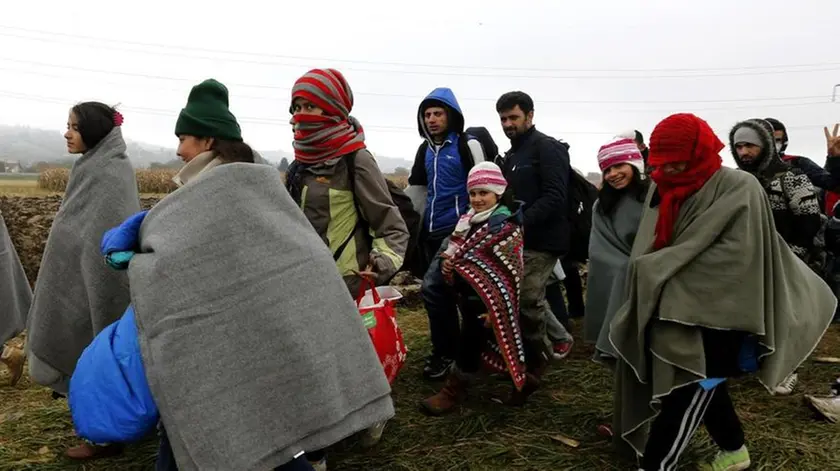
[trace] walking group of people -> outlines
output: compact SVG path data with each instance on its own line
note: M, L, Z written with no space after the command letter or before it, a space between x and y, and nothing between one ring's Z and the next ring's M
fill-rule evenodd
M159 434L158 470L240 469L325 470L327 448L354 435L364 447L376 446L394 412L390 386L354 301L369 283L384 285L401 269L419 276L433 346L422 373L429 380L444 380L438 393L421 401L420 410L435 417L457 409L484 370L507 375L512 390L500 403L522 407L543 384L548 368L572 349L567 317L584 316L586 339L615 379L613 424L601 426L648 471L672 469L701 422L722 450L707 467L713 470L746 470L750 461L742 428L727 389L728 379L755 374L771 393L790 394L796 382L796 370L817 345L836 313L834 286L840 275L832 254L840 252L840 211L834 216L840 180L840 137L826 131L829 158L826 169L803 157L786 157L787 133L778 120L755 119L736 124L728 139L740 171L723 167L719 153L725 147L705 121L691 114L673 114L655 126L647 146L638 131L617 135L596 156L605 180L597 194L570 165L568 144L535 129L533 99L519 90L501 95L495 107L511 148L502 155L485 127L468 127L453 90L439 87L422 100L416 116L421 143L405 190L386 180L366 144L362 124L352 116L354 96L344 76L335 69L313 69L294 82L290 103L295 159L283 178L244 142L224 85L211 78L193 87L174 127L183 166L174 179L179 189L143 211L121 131L123 116L113 107L92 101L71 108L66 135L68 152L79 155L52 226L33 294L3 225L0 342L27 330L26 351L4 346L2 357L15 385L26 363L32 380L68 400L75 428L83 442L65 454L79 460L110 456L151 433ZM813 397L811 405L836 419L838 397ZM578 266L589 260L585 305ZM558 285L567 284L568 310Z

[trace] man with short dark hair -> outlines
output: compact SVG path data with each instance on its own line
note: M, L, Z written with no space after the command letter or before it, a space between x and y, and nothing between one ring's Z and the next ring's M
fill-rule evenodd
M443 243L453 231L458 220L469 208L469 197L466 184L469 170L476 164L485 160L485 150L479 141L465 134L465 119L452 89L441 87L432 91L420 104L417 117L419 135L425 140L418 149L408 182L407 194L423 217L422 230L420 234L420 250L425 272L421 289L421 293L428 316L432 349L431 355L426 358L423 374L426 379L436 380L445 378L454 362L457 351L460 330L456 300L445 281L440 268Z
M552 354L552 346L546 335L546 316L550 314L545 299L545 287L557 261L567 253L570 239L567 196L571 169L567 145L537 130L533 125L534 103L530 96L520 91L505 93L498 99L496 108L504 131L512 146L502 159L502 169L515 198L523 203L525 272L522 280L520 300L520 323L524 340L528 373L526 383L521 392L514 391L507 403L521 405L539 386ZM571 335L565 341L571 343Z

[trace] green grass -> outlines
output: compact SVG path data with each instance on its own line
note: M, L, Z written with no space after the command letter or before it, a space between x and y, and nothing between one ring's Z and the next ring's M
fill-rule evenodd
M401 308L400 319L410 350L408 363L393 387L397 416L388 424L381 444L365 452L350 440L329 452L330 470L594 470L636 470L635 466L614 454L611 445L595 434L595 426L608 420L611 409L611 378L606 369L590 361L591 349L577 344L571 356L551 369L545 387L522 409L505 408L492 402L489 397L509 391L506 383L488 378L475 388L467 404L457 412L442 418L426 417L418 411L417 402L436 391L438 385L421 380L422 361L429 349L426 318L423 311ZM792 397L772 397L754 381L737 382L731 389L746 432L755 470L836 470L840 459L840 426L817 421L801 402L802 393L824 393L829 381L838 376L837 365L820 365L807 361L800 373L800 384ZM48 390L32 385L26 377L17 388L0 387L0 470L152 470L157 446L154 438L130 446L121 457L79 465L62 458L63 449L76 443L65 400L53 401ZM695 462L709 457L716 451L704 432L697 434L682 460L684 469L692 469ZM815 355L839 355L840 329L832 327ZM561 434L581 441L578 448L569 447L552 438ZM0 385L5 381L5 372L0 372Z

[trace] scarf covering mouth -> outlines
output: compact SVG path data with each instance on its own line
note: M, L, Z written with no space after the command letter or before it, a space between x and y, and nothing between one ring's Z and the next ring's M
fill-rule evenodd
M722 160L719 153L725 146L717 137L707 122L694 115L684 113L669 116L657 125L650 137L650 154L648 163L657 169L650 174L658 188L661 199L654 249L661 249L671 242L676 220L684 201L697 192L722 166ZM676 163L686 163L686 169L679 173L671 174L664 172L662 165Z
M739 368L734 357L729 364L707 362L709 353L704 343L704 330L739 333L750 337L758 345L752 353L760 359L756 377L770 392L808 358L832 322L837 300L828 285L794 254L775 229L772 211L764 189L752 175L739 170L722 168L682 206L676 221L672 243L660 250L653 250L659 208L650 206L654 191L649 192L630 257L626 278L625 299L610 325L609 340L620 358L616 380L614 430L641 455L645 447L648 426L660 411L662 398L677 388L715 377L723 369Z
M350 114L354 102L352 90L343 75L335 69L313 69L297 80L292 88L290 113L293 113L294 101L299 98L305 99L322 110L324 115L299 114L293 115L290 121L294 130L294 143L295 159L305 164L317 164L366 148L364 131L360 122Z

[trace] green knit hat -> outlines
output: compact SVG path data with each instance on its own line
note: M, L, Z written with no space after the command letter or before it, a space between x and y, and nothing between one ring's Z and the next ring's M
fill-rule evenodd
M189 95L186 107L182 109L177 120L175 130L176 136L183 135L190 135L198 137L209 137L242 142L241 129L236 119L229 109L228 91L226 86L214 79L208 79L193 87Z

